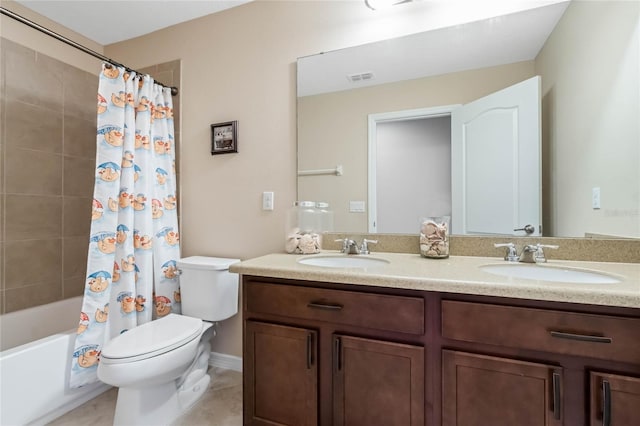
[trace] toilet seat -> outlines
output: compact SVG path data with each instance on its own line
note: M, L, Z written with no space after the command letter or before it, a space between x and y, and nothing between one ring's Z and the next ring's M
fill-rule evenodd
M107 343L102 350L100 357L101 363L108 364L117 364L134 362L153 357L169 352L199 337L202 332L202 320L197 318L174 314L170 314L165 317L142 325L123 333Z

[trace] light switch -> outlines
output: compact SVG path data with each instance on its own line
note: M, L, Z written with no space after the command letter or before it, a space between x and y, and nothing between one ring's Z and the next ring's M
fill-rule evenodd
M266 191L268 192L263 192L262 204L262 209L271 211L274 210L274 192L270 191Z

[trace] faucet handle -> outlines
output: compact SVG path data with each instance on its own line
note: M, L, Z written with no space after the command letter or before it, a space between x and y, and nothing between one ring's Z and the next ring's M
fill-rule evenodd
M369 254L370 252L368 246L368 244L377 244L379 240L375 240L363 239L360 249L360 254Z
M534 246L536 250L534 254L534 259L536 263L543 263L547 262L543 249L546 248L553 249L557 249L560 247L557 245L552 245L538 244Z
M505 255L504 260L512 262L516 262L520 259L518 258L516 247L514 243L497 243L493 246L497 248L504 247L508 248L507 249Z
M342 253L346 253L348 249L349 241L351 241L347 238L342 238L344 239L335 239L334 242L343 242L341 251Z

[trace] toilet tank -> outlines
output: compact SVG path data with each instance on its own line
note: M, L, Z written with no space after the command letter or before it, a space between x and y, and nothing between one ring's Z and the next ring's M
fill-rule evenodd
M238 312L239 274L229 272L229 266L241 260L235 259L199 256L194 256L181 259L177 261L178 268L181 272L180 277L180 290L182 314L209 321L221 321L234 315Z

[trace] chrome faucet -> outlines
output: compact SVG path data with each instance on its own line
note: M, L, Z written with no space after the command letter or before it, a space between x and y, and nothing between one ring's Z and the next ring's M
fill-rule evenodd
M535 263L542 263L547 262L543 249L545 248L556 249L560 246L555 245L533 244L525 245L519 256L516 247L514 243L504 243L502 244L494 244L495 247L506 247L507 249L504 259L510 262Z
M341 251L342 253L351 254L369 254L370 252L368 244L374 244L378 242L377 240L373 240L363 239L363 243L359 247L356 241L352 239L345 238L343 239L338 239L334 241L338 242L342 242L343 244Z

